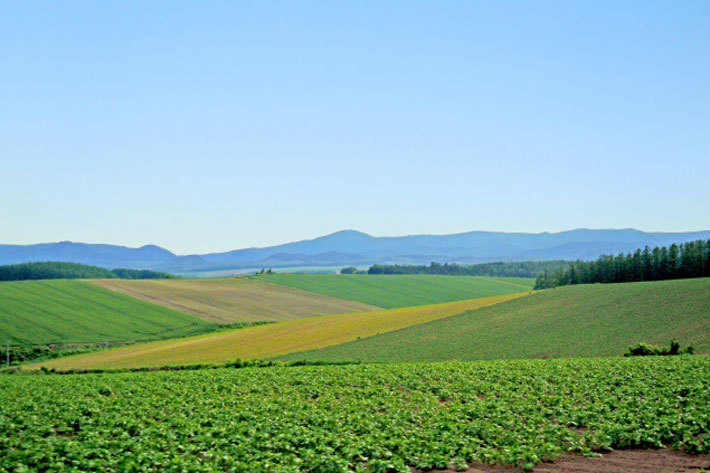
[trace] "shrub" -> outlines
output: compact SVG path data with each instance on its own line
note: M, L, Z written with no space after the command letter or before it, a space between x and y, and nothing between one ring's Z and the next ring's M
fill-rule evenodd
M685 349L681 349L679 341L674 339L670 341L668 348L659 347L642 342L640 342L636 345L630 346L627 353L623 355L627 357L634 356L670 356L686 354L694 354L694 348L691 344Z

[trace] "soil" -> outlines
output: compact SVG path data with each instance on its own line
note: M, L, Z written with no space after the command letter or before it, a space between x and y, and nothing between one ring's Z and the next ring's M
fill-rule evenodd
M667 449L655 450L631 450L617 450L603 454L599 457L591 458L575 455L565 455L550 463L541 464L533 469L533 473L697 473L703 470L710 472L710 455L692 455ZM520 468L492 465L476 464L462 473L514 473L524 472ZM445 473L456 471L450 468L449 470L435 470L428 473ZM420 473L422 470L411 470L415 473Z

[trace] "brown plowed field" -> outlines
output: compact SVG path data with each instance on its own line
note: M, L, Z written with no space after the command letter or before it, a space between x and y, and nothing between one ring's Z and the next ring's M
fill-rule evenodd
M294 288L248 278L237 278L138 280L108 279L92 280L93 284L137 298L221 324L238 322L279 321L314 316L354 312L378 309L377 307L366 304L308 292Z

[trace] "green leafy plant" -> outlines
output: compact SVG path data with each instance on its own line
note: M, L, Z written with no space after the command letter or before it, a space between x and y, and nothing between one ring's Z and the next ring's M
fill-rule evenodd
M412 469L461 469L476 463L501 464L527 469L568 452L590 455L613 448L671 448L693 453L710 453L710 357L666 357L532 360L288 367L236 360L231 368L38 376L26 375L0 376L0 471L244 471L262 473L333 472L344 473L387 472L410 473Z

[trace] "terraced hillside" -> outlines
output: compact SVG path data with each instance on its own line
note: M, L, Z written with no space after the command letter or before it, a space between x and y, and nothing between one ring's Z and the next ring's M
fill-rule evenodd
M521 292L532 290L534 283L534 279L522 278L507 278L425 275L344 275L322 274L284 274L255 276L260 280L297 288L307 291L359 302L385 308L392 308L431 304Z
M629 345L642 341L665 346L671 338L677 338L685 345L691 342L700 353L710 353L710 278L652 282L569 286L534 293L529 296L432 322L315 351L286 356L286 359L335 361L352 360L383 362L406 361L467 360L542 357L576 357L621 355Z
M208 331L213 328L214 324L196 317L109 291L85 282L69 280L45 280L37 281L0 282L0 339L3 343L8 339L14 344L43 344L55 342L84 342L150 340L178 337Z
M295 288L244 277L231 278L197 279L147 280L129 280L107 279L92 280L92 283L110 290L199 317L206 320L222 324L226 323L264 321L279 321L304 317L371 310L379 308L371 305L309 292Z
M432 305L306 318L237 330L225 331L193 337L137 345L94 353L47 361L28 366L30 369L42 366L60 369L85 368L118 368L224 362L236 359L266 358L343 343L362 337L367 337L447 317L467 311L519 297L526 294L511 294Z

